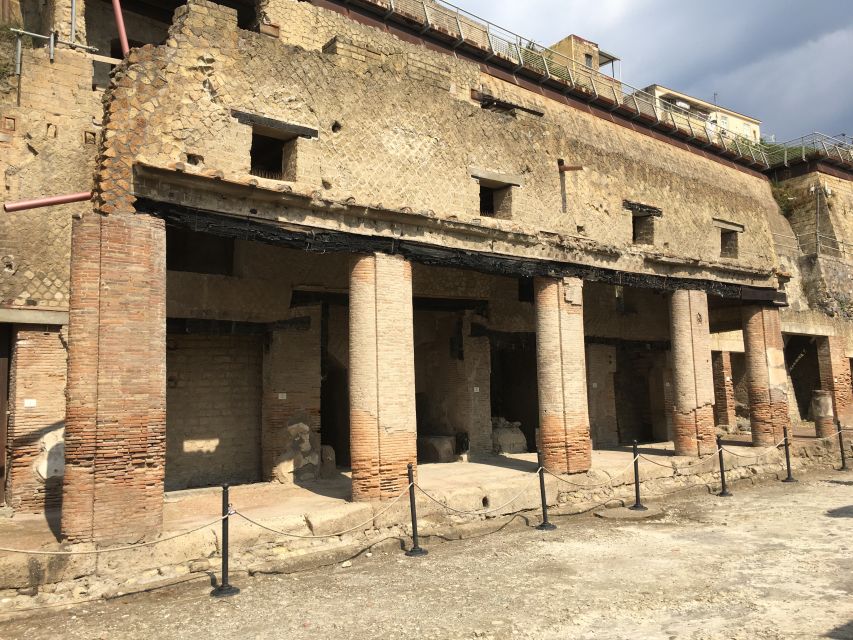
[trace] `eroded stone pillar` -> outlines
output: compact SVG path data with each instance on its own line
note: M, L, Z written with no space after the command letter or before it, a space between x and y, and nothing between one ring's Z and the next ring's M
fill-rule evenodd
M765 307L754 305L742 307L743 329L752 441L755 446L772 446L781 441L783 436L783 427L791 424L788 413L787 378L784 356L784 347L778 310L773 307Z
M817 344L821 389L830 393L832 400L832 406L838 419L845 425L853 424L853 386L851 386L851 372L850 361L847 357L846 348L846 339L842 336L826 336L818 339Z
M736 417L734 387L733 383L730 351L713 352L712 360L713 368L715 402L714 409L715 421L718 426L736 427Z
M353 257L350 275L350 433L353 500L395 498L407 485L407 463L416 463L416 414L411 264L401 257L382 254Z
M836 433L835 422L835 416L832 399L830 392L823 390L815 390L811 402L811 408L816 430L816 436L819 438L830 438Z
M543 465L553 473L577 473L589 470L591 462L591 449L587 400L583 316L583 281L577 278L560 279L540 277L534 280L537 330L537 365L539 408L539 448L542 453Z
M162 218L132 213L116 213L111 215L89 214L73 222L72 245L66 429L65 433L66 461L63 488L61 528L64 537L74 541L134 541L161 531L165 458L166 362L166 266L165 227Z
M670 317L672 352L673 396L673 441L676 455L703 455L715 451L714 396L707 300L707 294L701 291L679 290L672 293L670 300Z

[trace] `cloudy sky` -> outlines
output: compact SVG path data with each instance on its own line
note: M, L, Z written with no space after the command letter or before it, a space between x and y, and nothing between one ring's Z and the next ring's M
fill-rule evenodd
M547 46L572 33L599 43L600 47L622 59L622 81L640 88L656 83L711 101L716 91L719 104L762 120L762 134L775 134L778 141L787 140L816 130L831 135L843 133L853 137L853 0L718 0L714 2L691 0L455 0L460 7Z

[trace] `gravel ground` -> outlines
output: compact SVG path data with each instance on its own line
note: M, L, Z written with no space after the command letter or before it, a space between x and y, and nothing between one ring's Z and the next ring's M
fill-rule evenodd
M543 533L520 525L473 539L430 545L428 557L408 559L398 552L356 557L350 566L337 565L291 576L233 577L243 592L229 599L210 599L208 584L197 582L159 591L0 624L0 637L7 639L157 639L238 638L242 639L489 638L585 639L690 638L764 639L769 638L853 638L853 474L821 473L792 484L772 483L755 487L738 485L732 499L693 494L670 499L661 518L639 522L615 521L586 516L556 518L558 530Z

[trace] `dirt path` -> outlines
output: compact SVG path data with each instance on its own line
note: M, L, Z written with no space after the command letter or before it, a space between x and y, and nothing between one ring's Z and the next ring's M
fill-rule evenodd
M291 576L234 577L243 592L232 599L210 599L209 586L198 583L0 625L3 639L110 638L182 640L192 638L288 639L449 638L625 639L716 638L853 638L853 474L825 473L791 485L776 483L755 487L736 486L733 499L688 495L667 503L665 516L655 521L633 522L608 521L592 517L557 518L558 530L549 533L517 529L475 539L431 546L428 557L413 559L396 552L356 558L349 567L336 566Z

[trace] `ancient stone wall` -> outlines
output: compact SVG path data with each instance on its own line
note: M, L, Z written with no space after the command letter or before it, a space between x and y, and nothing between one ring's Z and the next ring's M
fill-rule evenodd
M61 485L64 468L64 449L63 436L65 416L66 348L65 343L66 335L57 328L35 327L20 325L15 328L13 339L13 357L10 369L9 409L10 417L8 428L9 455L9 472L7 484L7 501L17 512L36 513L61 507Z
M767 284L770 274L766 267L775 263L764 213L774 205L766 181L558 103L546 104L543 117L516 117L479 108L468 97L472 86L483 84L475 66L414 46L307 3L285 2L288 13L277 21L289 29L307 28L319 40L335 31L351 32L389 53L366 74L339 54L294 49L263 35L237 30L235 16L217 5L194 2L179 10L166 47L133 51L127 71L119 71L109 115L117 136L108 137L105 159L117 141L126 106L148 112L145 131L135 133L121 172L127 180L133 160L163 165L197 159L190 172L221 171L228 177L249 182L251 126L238 122L230 113L234 109L317 130L317 138L303 144L313 167L295 181L327 200L369 204L406 211L432 211L431 215L473 223L559 234L565 241L611 251L633 269L672 273L712 272L720 261L713 217L745 225L738 264L727 268L725 277ZM486 220L479 215L479 187L472 175L478 169L522 183L513 189L511 220ZM631 213L623 208L623 200L634 200L662 208L651 258L631 244ZM414 61L424 56L449 70L447 86L425 85ZM556 160L564 157L587 167L563 188ZM120 193L108 188L103 194L112 204ZM135 91L144 77L151 78L142 91ZM524 91L508 84L504 92ZM104 170L119 160L105 160ZM667 200L675 192L682 194L677 200ZM570 204L562 211L563 195Z
M207 335L173 335L167 337L166 363L168 375L167 404L165 490L216 485L225 482L236 484L258 481L261 477L261 338L257 336Z

